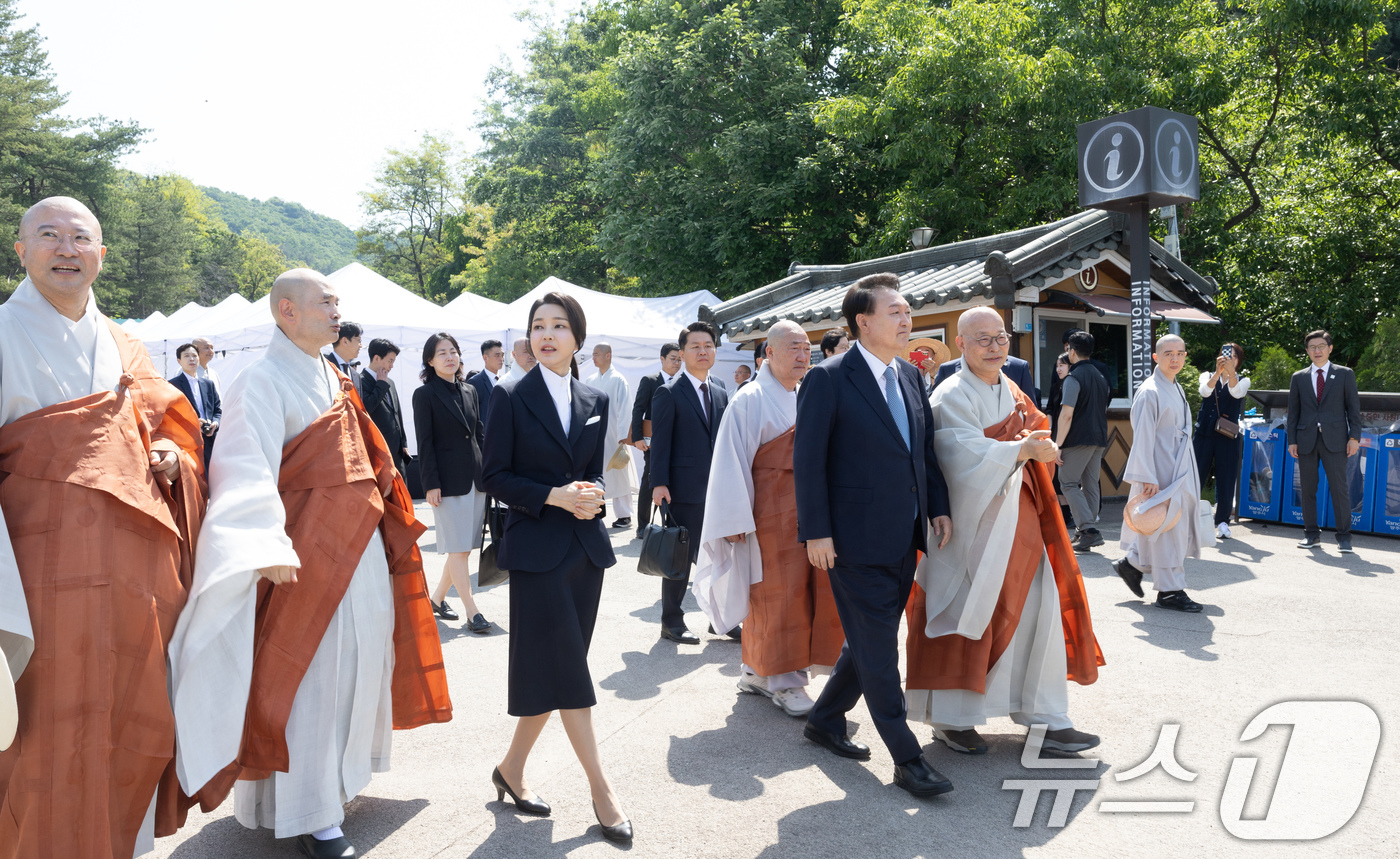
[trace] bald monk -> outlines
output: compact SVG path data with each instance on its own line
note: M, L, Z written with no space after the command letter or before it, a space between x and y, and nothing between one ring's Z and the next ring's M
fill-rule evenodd
M500 381L520 380L538 363L531 349L529 337L516 338L513 344L512 354L512 366L510 370Z
M765 348L766 359L754 380L735 395L720 422L707 490L707 505L694 584L696 597L715 629L735 629L745 618L739 691L766 696L788 716L805 717L815 704L807 692L811 672L829 674L840 654L844 638L827 571L813 567L797 534L797 507L793 465L797 388L810 363L810 344L805 331L796 323L784 319L771 327Z
M0 310L0 587L0 647L9 671L0 675L0 707L12 700L18 709L18 734L0 757L0 857L69 857L125 859L150 850L154 833L171 834L183 816L174 789L175 726L167 693L166 647L187 594L194 540L204 508L200 422L188 400L154 371L146 350L98 311L91 289L105 256L100 224L84 204L68 197L39 201L22 216L15 249L28 275Z
M210 507L202 529L191 595L171 645L172 694L179 730L178 772L186 789L235 786L235 816L246 828L270 827L280 839L295 837L302 854L313 857L351 857L356 852L341 830L345 803L366 787L372 773L388 769L392 729L444 721L451 717L439 642L415 539L423 532L388 448L346 379L319 352L338 338L337 291L319 272L297 268L277 277L269 298L276 327L267 350L227 387L219 458L210 475Z
M1060 512L1049 469L1059 454L1049 435L1049 420L1002 371L1010 343L999 313L986 306L966 311L959 319L957 342L964 366L934 390L931 399L936 424L935 447L949 487L954 537L946 548L931 550L921 561L909 607L907 703L910 715L933 725L935 738L957 752L982 755L988 747L976 728L993 717L1010 716L1018 725L1046 725L1043 748L1074 753L1098 746L1099 737L1075 729L1068 715L1067 677L1085 685L1095 681L1102 658L1092 628L1081 574Z

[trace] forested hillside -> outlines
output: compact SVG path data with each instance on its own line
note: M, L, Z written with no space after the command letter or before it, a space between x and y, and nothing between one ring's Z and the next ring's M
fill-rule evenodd
M275 197L262 201L212 187L200 186L200 190L216 202L219 215L232 230L239 233L255 232L281 249L286 256L303 261L308 266L324 273L329 273L354 261L356 240L354 232L336 219L313 212L298 203L285 201Z

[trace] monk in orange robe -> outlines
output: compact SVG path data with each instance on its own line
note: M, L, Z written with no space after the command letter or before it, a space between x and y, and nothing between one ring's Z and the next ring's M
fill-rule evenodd
M0 858L127 859L151 849L153 834L172 834L187 810L174 781L175 724L167 692L166 650L190 582L193 549L205 505L200 421L187 400L155 370L143 346L98 312L91 288L105 256L100 225L82 202L50 197L24 214L15 247L29 275L0 310L0 560L0 646L15 681L19 733L0 757Z
M1075 753L1098 745L1099 737L1075 729L1068 716L1067 679L1086 685L1095 681L1103 659L1092 628L1082 577L1057 503L1049 469L1059 452L1048 436L1049 420L1001 370L1010 344L999 314L989 308L976 308L960 317L957 344L963 353L964 369L935 389L932 398L939 461L949 485L954 537L946 548L933 550L920 562L907 612L909 627L906 695L911 716L933 724L935 737L956 751L980 755L988 747L974 727L995 716L1009 716L1021 725L1045 725L1044 748Z

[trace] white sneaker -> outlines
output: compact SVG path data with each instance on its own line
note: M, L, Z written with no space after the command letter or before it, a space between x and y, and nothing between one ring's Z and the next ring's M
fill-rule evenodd
M814 702L807 693L804 687L790 687L772 693L773 702L789 716L798 717L806 717L813 707Z
M1231 536L1229 525L1225 522L1222 522L1217 525L1216 531L1217 535L1220 539L1229 539Z
M773 698L774 694L768 687L767 678L759 675L742 672L736 687L743 693L755 694Z

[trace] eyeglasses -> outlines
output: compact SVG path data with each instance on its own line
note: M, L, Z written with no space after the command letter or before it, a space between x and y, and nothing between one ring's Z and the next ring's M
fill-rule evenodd
M1004 331L995 336L984 335L973 340L981 348L988 348L994 342L1000 346L1006 346L1010 341L1010 337Z

